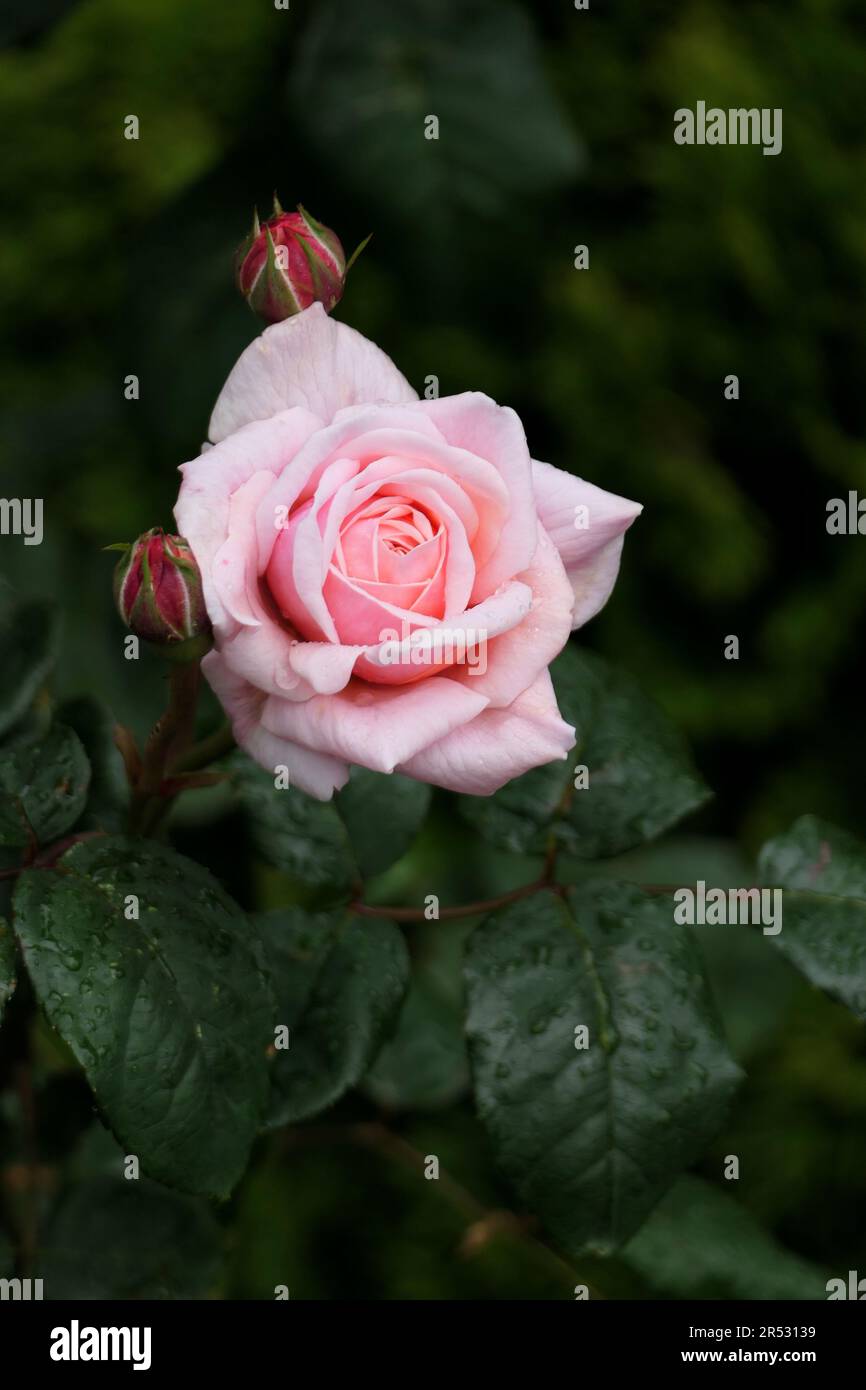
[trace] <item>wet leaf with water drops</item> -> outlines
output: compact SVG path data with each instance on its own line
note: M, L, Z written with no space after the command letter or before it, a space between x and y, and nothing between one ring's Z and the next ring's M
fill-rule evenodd
M690 930L673 922L672 899L648 896L631 884L595 880L569 892L567 900L551 893L540 894L492 914L471 936L467 955L468 1031L478 1107L501 1165L522 1198L571 1258L588 1251L607 1255L632 1235L679 1172L695 1160L718 1130L740 1075L719 1029Z
M783 889L781 931L768 937L787 959L812 983L849 1008L861 1019L866 1021L866 844L852 834L812 816L803 816L786 832L763 845L759 860L759 882Z
M0 797L5 803L16 802L39 844L46 846L72 829L85 807L90 779L90 765L81 741L73 730L61 724L54 724L43 740L15 740L0 750Z
M511 781L491 798L461 797L461 812L488 842L518 853L544 854L551 832L564 852L583 860L615 856L661 835L708 800L710 792L696 770L681 734L631 677L594 654L568 644L551 668L561 715L576 728L577 746L566 761L555 761ZM587 769L576 777L576 768Z
M309 913L293 908L263 914L255 920L264 942L276 1006L274 1024L289 1029L279 1040L289 1045L271 1047L272 1098L267 1122L273 1127L304 1119L320 1112L361 1080L393 1025L408 983L409 955L400 931L385 920L349 917L344 913Z
M246 817L255 851L269 864L308 885L332 889L335 895L348 890L357 877L357 869L346 829L333 803L318 801L291 785L278 788L273 775L256 766L244 753L236 752L228 764Z
M81 1063L106 1118L127 1151L139 1155L143 1171L158 1180L186 1191L225 1197L242 1174L267 1098L266 1048L270 1035L271 1002L261 965L261 947L251 922L205 869L156 842L116 836L77 844L62 857L58 871L30 870L21 876L14 899L14 925L33 984L48 1018ZM137 900L137 915L127 916L131 897Z

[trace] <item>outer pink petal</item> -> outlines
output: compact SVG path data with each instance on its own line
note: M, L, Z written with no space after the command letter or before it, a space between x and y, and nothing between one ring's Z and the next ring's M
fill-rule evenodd
M210 575L222 605L231 618L241 625L255 627L270 619L265 612L259 592L256 556L255 514L258 503L273 481L273 474L259 470L230 497L227 538L217 550L213 558Z
M399 770L419 780L467 794L490 795L510 780L535 767L566 758L575 741L575 730L561 719L549 673L545 672L506 709L486 709L470 723L458 728L400 765Z
M297 701L306 700L318 694L332 694L345 688L352 676L355 665L365 649L323 642L298 641L292 634L273 622L257 628L245 627L221 643L219 651L227 668L263 693Z
M260 765L273 773L278 766L288 767L290 784L320 800L330 800L335 790L339 790L348 781L349 767L339 760L274 735L261 724L261 711L266 697L228 670L219 653L211 652L203 660L201 668L231 721L236 742Z
M327 801L348 782L349 772L348 765L325 755L275 737L260 725L252 728L240 745L256 763L270 771L284 765L288 770L290 785L321 801ZM281 793L275 789L273 794L278 797Z
M373 770L390 773L398 763L406 761L426 745L473 719L486 706L486 699L445 678L435 675L412 686L372 688L361 681L353 681L343 692L298 703L272 697L267 700L261 717L265 728L278 736Z
M300 314L267 328L240 356L219 395L210 422L209 437L217 443L252 421L266 419L293 406L302 406L328 423L341 408L361 403L414 401L418 396L388 357L377 347L354 330L330 317L318 302Z
M201 570L208 613L215 625L229 618L211 577L214 557L229 535L232 495L258 472L278 476L308 438L319 429L320 421L304 410L295 408L269 420L249 425L228 439L181 466L183 479L175 511L179 533L188 540Z
M539 527L539 541L532 565L517 577L532 590L532 607L520 623L499 635L492 634L487 649L487 670L482 672L479 666L449 673L450 678L458 679L488 697L492 708L508 706L537 679L564 647L571 630L574 592L559 554L543 527Z
M536 513L531 472L531 462L522 425L514 410L499 406L483 393L470 392L431 401L421 400L414 409L429 416L448 442L492 463L506 484L510 500L510 509L495 551L477 575L471 601L476 602L530 565L536 548Z
M602 608L610 595L618 573L624 533L642 510L642 506L585 481L545 463L533 461L533 481L539 518L559 551L574 588L575 597L574 628L581 626ZM581 506L587 509L588 525L584 528L575 525Z
M235 675L249 682L262 692L295 698L307 697L310 692L292 666L291 655L295 640L276 620L255 627L240 627L220 640L218 649L227 669Z

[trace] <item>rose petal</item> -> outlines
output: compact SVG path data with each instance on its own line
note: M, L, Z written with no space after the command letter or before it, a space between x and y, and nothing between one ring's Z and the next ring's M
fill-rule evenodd
M442 487L448 486L450 503L455 506L451 493L457 489L472 502L477 519L472 535L473 550L478 568L484 566L501 543L504 524L509 513L510 499L507 485L497 466L486 458L477 456L464 447L420 434L417 428L376 430L344 445L341 451L347 457L358 457L368 465L361 476L365 480L373 468L382 476L386 470L395 472L419 468L442 475ZM415 411L415 420L429 422L423 414Z
M500 635L493 635L486 647L486 670L480 661L463 669L449 671L449 677L463 682L488 697L491 708L507 706L536 680L563 648L571 632L574 592L558 552L543 527L539 527L537 548L532 565L517 578L532 590L532 606L521 622Z
M261 712L266 697L229 671L219 653L212 651L202 660L202 670L231 721L236 742L261 766L272 773L283 765L288 769L290 784L320 800L330 800L335 790L339 790L348 780L349 769L345 763L328 755L283 739L264 728L261 722Z
M417 684L399 687L373 687L361 681L352 681L340 694L317 696L303 704L269 697L263 706L262 721L267 731L304 746L313 746L330 755L380 772L392 772L397 764L413 756L430 741L438 739L475 717L486 706L486 699L445 678L434 676Z
M259 626L265 617L259 592L256 559L255 515L259 500L272 484L274 476L269 472L257 472L236 490L230 499L227 537L212 559L211 577L224 609L237 622L244 626Z
M341 408L361 403L414 401L418 396L390 359L376 346L347 325L332 319L318 302L301 313L268 328L246 348L232 370L218 398L211 417L208 437L217 443L252 421L268 419L290 407L301 406L317 415L328 424Z
M232 495L257 472L268 472L277 477L302 444L321 427L319 420L303 409L293 409L266 422L251 424L220 444L180 467L183 479L175 511L179 533L187 538L202 574L204 593L209 616L215 627L229 618L212 578L213 557L229 535L230 502Z
M255 627L241 627L221 640L218 650L227 668L236 676L248 681L262 692L283 696L291 694L292 698L309 696L310 690L303 686L300 678L291 665L291 651L297 640L274 620Z
M380 432L412 426L416 432L427 432L431 438L440 439L436 426L424 417L411 413L411 407L364 405L341 410L330 425L320 429L305 445L277 479L270 493L265 496L260 504L257 525L261 569L266 568L276 535L284 524L284 519L294 507L314 496L329 466L346 455L346 449L357 444L361 436L376 435L379 452L384 443ZM358 472L363 461L356 446L355 457Z
M327 695L337 693L345 688L351 678L355 664L364 650L360 645L352 647L330 643L298 642L293 645L290 654L291 668L314 693Z
M287 528L278 535L267 571L267 582L280 610L305 638L354 644L378 642L381 629L392 627L395 619L422 622L428 603L415 601L424 598L421 589L402 596L410 601L398 606L399 593L376 585L356 584L329 564L337 543L341 520L353 507L382 492L388 495L405 486L412 498L434 513L447 534L447 560L444 571L444 611L461 613L466 607L475 571L463 520L475 515L467 498L447 479L426 469L410 470L393 480L386 473L378 479L375 464L338 487L332 498L326 498L330 477L355 466L352 460L340 460L325 471L312 503L305 504L292 514ZM318 519L315 511L325 501L327 508ZM374 481L361 485L368 474L374 474ZM461 515L451 508L451 500L461 508Z
M264 693L296 701L306 700L317 694L330 694L343 689L352 677L354 666L366 648L327 643L299 641L275 622L253 629L244 627L221 644L219 652L228 669Z
M574 629L581 626L602 608L610 595L618 573L624 533L642 510L641 505L611 493L548 464L533 460L532 473L539 519L559 551L575 591ZM588 523L584 528L575 523L585 518ZM586 508L586 513L579 513L577 508Z
M536 548L536 513L531 472L531 461L522 424L513 409L499 406L483 393L468 392L431 401L421 400L412 409L428 416L449 443L493 464L507 487L510 506L495 551L478 572L472 596L473 603L530 565Z
M549 673L545 670L529 688L505 709L486 709L471 722L460 727L401 764L398 770L419 780L466 794L489 796L512 779L535 767L566 758L575 741L575 730L560 717Z
M367 649L355 668L357 674L377 683L391 684L416 680L452 665L453 661L479 648L483 651L490 640L519 626L528 616L532 602L532 591L528 584L514 581L458 617L416 627L410 623L393 628L395 636ZM421 648L427 659L422 663L412 659L413 645ZM467 680L467 689L486 695L477 680ZM408 645L406 654L396 650L396 643Z

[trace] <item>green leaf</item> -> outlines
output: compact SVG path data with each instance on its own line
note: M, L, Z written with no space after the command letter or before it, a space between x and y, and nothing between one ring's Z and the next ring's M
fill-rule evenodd
M293 788L276 789L273 775L259 768L243 754L232 755L229 766L247 818L255 847L266 862L311 886L332 888L337 892L351 888L357 874L347 832L333 803L320 802Z
M423 823L430 801L430 787L398 774L387 776L354 767L348 785L329 803L322 803L292 787L277 789L273 775L255 765L244 754L234 754L229 765L247 817L255 847L267 862L313 887L331 887L336 893L348 891L361 876L370 877L382 872L403 855Z
M80 739L72 730L61 724L54 724L41 742L14 741L0 750L0 793L6 801L17 801L39 844L46 845L60 838L74 826L85 806L90 779L90 764Z
M276 1048L272 1061L272 1095L268 1124L273 1127L305 1119L325 1109L362 1079L393 1023L408 983L408 953L402 935L393 925L383 920L322 913L312 914L293 908L261 915L256 919L265 947L276 1005L275 1025L289 1028L288 1048Z
M36 992L49 1020L76 1055L117 1138L150 1176L187 1191L225 1197L240 1177L266 1102L268 1025L272 1007L260 967L260 946L249 920L205 869L153 841L107 837L76 845L59 861L59 871L28 871L21 876L14 899L14 924ZM138 897L140 920L127 920L128 894Z
M852 899L835 899L824 895L785 891L784 895L781 932L768 938L810 982L843 1004L862 1020L866 1021L866 902Z
M555 762L516 778L491 798L460 798L462 812L488 841L514 852L543 854L551 831L565 852L585 860L616 855L659 836L706 801L711 794L696 771L681 735L629 675L613 668L593 654L569 644L551 667L561 715L576 728L577 746L567 762ZM583 764L588 770L587 787L574 789L574 766Z
M18 799L0 794L0 851L2 851L2 867L18 867L21 860L21 852L26 848L35 848L35 837L27 821L22 805Z
M502 1167L523 1199L572 1258L588 1251L606 1255L632 1236L676 1175L696 1159L719 1128L740 1073L730 1056L715 1017L693 939L673 919L672 899L647 896L631 885L597 881L569 891L567 900L551 893L538 894L492 915L471 935L467 955L468 1031L478 1107Z
M14 939L9 924L4 918L0 917L0 1022L2 1019L5 1007L14 990L16 983L16 964Z
M390 1109L434 1110L452 1104L466 1089L469 1082L468 1060L460 1012L436 985L429 973L416 967L392 1038L385 1042L365 1080L363 1088L378 1105Z
M307 140L343 179L363 190L367 202L396 210L426 244L459 234L461 223L508 211L509 201L559 185L575 176L582 162L580 148L549 89L528 17L516 5L493 0L405 0L397 7L389 0L322 0L310 17L295 64L291 94ZM425 123L432 112L440 120L439 139L425 139Z
M203 1299L213 1294L221 1273L221 1240L218 1226L204 1204L160 1187L144 1178L135 1180L103 1176L77 1183L64 1197L48 1225L37 1258L37 1275L44 1279L45 1298L86 1300Z
M761 883L791 889L807 890L814 893L866 900L866 843L848 832L808 814L798 819L788 831L765 843L759 854L759 874Z
M57 619L52 606L42 601L18 599L5 581L0 581L0 736L6 733L25 713L49 674L55 659L58 634Z
M397 773L386 775L355 767L347 784L336 796L336 808L346 827L358 866L363 877L371 877L381 873L405 854L422 825L430 805L431 791L429 786Z
M91 777L86 806L80 828L87 830L99 829L111 834L124 830L128 804L128 787L121 756L114 743L114 720L110 710L94 697L85 696L66 701L58 708L58 718L75 732L81 740L91 766Z
M647 1280L655 1290L667 1297L679 1299L806 1300L826 1299L828 1272L781 1246L733 1197L701 1179L688 1175L679 1179L662 1199L638 1234L622 1249L622 1258Z
M866 844L849 833L811 816L803 816L788 831L766 843L760 852L758 869L761 883L784 888L781 931L768 938L810 982L846 1006L861 1019L866 1021Z

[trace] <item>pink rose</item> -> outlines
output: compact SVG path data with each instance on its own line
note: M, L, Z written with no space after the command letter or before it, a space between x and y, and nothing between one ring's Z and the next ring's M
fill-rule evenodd
M602 608L616 580L624 532L642 508L546 464L532 461L518 416L479 393L422 401L380 349L315 306L264 331L240 356L217 401L210 423L212 446L186 465L175 517L199 564L216 647L202 662L207 678L228 713L239 744L266 769L287 766L292 783L323 801L346 782L351 763L386 773L394 771L462 792L487 795L526 770L568 755L575 731L561 719L547 667L575 629Z

